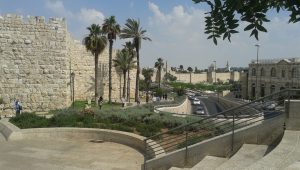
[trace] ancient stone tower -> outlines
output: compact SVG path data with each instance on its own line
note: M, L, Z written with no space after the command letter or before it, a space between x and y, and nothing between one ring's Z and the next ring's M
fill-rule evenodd
M93 98L94 92L94 58L79 41L74 41L68 32L65 20L61 18L50 18L47 23L44 17L29 17L24 20L21 16L8 14L5 16L0 16L0 97L5 101L5 108L10 108L12 102L15 98L19 98L22 102L25 110L41 111L59 108L64 108L70 106L72 99L72 90L73 83L71 79L71 73L75 73L74 90L76 100L85 100L89 98ZM99 58L99 93L107 100L108 92L108 52L107 48ZM112 93L113 100L119 101L122 82L122 77L113 67L113 95ZM131 96L133 96L135 85L135 70L131 70ZM113 58L117 52L114 50Z

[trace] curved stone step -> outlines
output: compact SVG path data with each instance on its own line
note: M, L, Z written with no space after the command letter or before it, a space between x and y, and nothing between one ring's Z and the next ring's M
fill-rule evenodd
M6 139L4 135L0 132L0 142L5 141L6 141Z
M228 160L228 159L220 157L211 156L207 156L205 157L197 164L193 167L192 166L191 170L213 170L215 169L226 161Z
M191 170L188 168L180 168L176 167L172 167L168 170Z
M293 168L292 164L300 160L300 131L298 131L286 130L282 139L278 146L276 148L263 158L247 168L245 168L249 170L258 169L273 169L275 170L284 169L290 166L290 164ZM294 165L297 166L297 164Z
M286 168L284 169L287 170L299 170L300 168L300 160L292 164Z
M235 155L234 155L227 161L220 166L215 169L220 170L240 170L245 168L249 166L262 158L266 153L268 149L268 146L266 145L245 144L244 144Z

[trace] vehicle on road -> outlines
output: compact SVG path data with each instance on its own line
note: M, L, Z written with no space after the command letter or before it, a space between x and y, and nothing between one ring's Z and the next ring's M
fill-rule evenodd
M264 103L262 107L262 109L267 110L275 110L276 104L277 106L276 102L270 101L265 103Z
M201 103L199 99L198 98L194 98L193 103L195 105L200 105Z
M195 96L191 95L189 96L188 97L189 100L194 100Z
M198 107L195 112L196 114L203 115L205 114L204 108L202 107Z

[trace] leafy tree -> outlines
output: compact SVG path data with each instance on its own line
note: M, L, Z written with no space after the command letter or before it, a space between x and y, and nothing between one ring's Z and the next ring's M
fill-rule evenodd
M171 67L171 71L177 71L177 68L175 67Z
M149 68L144 68L142 71L143 77L144 75L144 80L146 88L146 102L150 101L149 100L149 91L152 79L151 81L151 79L153 75L154 71L153 69Z
M93 24L89 27L86 28L89 30L89 34L83 39L83 43L88 51L89 51L94 55L95 69L95 101L97 101L98 95L98 62L99 56L104 50L107 44L107 40L101 28L98 24Z
M133 57L134 59L136 55L136 53L134 49L134 44L133 46L132 42L128 41L130 42L126 42L124 46L123 44L124 49L122 50L125 50L129 52L129 55ZM130 103L130 70L134 68L129 68L127 72L127 77L128 81L127 88L127 98Z
M244 31L251 31L250 37L254 35L258 41L258 32L267 32L267 29L262 25L266 22L270 21L266 16L268 11L271 10L276 9L277 13L283 10L288 11L290 15L289 23L295 23L300 21L300 0L241 0L237 1L233 0L193 0L193 2L198 3L204 3L208 4L210 8L210 12L206 13L208 14L205 18L206 25L205 32L207 34L209 34L208 39L212 39L217 46L217 39L223 36L223 40L227 38L230 42L231 35L237 33L237 27L239 27L239 22L242 21L249 23L244 29Z
M139 95L138 91L139 89L139 76L140 72L139 59L139 51L141 47L141 44L142 40L147 40L151 41L151 39L145 35L146 31L141 27L140 26L140 22L133 19L127 19L125 26L125 28L121 30L120 38L125 39L129 38L133 38L133 43L135 47L137 60L137 67L136 80L135 99L136 103L138 101Z
M117 35L120 33L120 28L119 23L118 25L115 19L115 16L110 16L110 17L105 19L103 24L102 27L103 32L107 34L107 38L109 41L109 101L107 102L111 103L112 79L112 56L113 40L116 40Z
M164 80L167 81L172 81L170 82L175 81L177 80L177 77L169 73L166 73L164 77Z
M125 98L126 94L126 75L127 71L135 66L136 61L135 61L133 56L130 55L128 51L124 50L120 51L118 51L117 54L116 59L112 60L114 61L114 66L120 68L118 69L122 70L124 80L123 89L123 98Z
M180 65L179 68L181 72L185 69L184 68L183 65Z
M164 65L163 59L162 58L158 58L156 62L155 63L155 68L159 69L158 70L158 79L159 87L158 85L159 89L161 85L161 72Z

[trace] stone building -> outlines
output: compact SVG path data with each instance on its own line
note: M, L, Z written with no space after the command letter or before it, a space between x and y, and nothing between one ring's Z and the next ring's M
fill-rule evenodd
M72 90L74 89L75 100L81 100L92 99L94 95L94 58L91 53L86 51L85 47L78 41L73 40L67 30L67 26L64 19L60 18L50 18L47 23L44 17L28 17L26 20L17 15L8 14L4 16L0 16L0 98L4 98L5 108L11 108L12 102L16 97L21 100L24 110L45 111L50 109L63 108L70 106L73 96ZM108 97L108 48L99 57L99 92L107 101ZM119 101L123 83L122 76L114 67L112 70L112 96L113 100ZM130 86L131 88L131 96L134 97L135 81L135 70L132 70ZM71 78L72 72L75 76L74 83ZM117 52L113 51L113 59Z
M253 60L249 65L249 71L248 76L247 87L246 89L244 84L243 91L247 91L247 96L243 96L244 98L248 98L252 99L265 96L277 91L288 88L300 88L300 58L291 58L289 59L282 59L260 60L259 61ZM247 83L244 80L243 84ZM245 93L242 94L245 95Z

